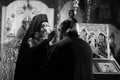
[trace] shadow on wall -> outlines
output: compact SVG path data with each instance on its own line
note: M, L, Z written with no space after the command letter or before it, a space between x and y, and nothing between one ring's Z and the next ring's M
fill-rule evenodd
M115 37L115 46L116 44L115 51L115 55L116 57L120 57L120 30L118 30L115 26L111 25L110 24L109 30L110 28L110 34L113 33L114 33Z
M116 33L116 37L117 35L116 40L116 44L117 46L115 50L117 52L115 52L117 57L118 55L120 58L120 31L119 29Z

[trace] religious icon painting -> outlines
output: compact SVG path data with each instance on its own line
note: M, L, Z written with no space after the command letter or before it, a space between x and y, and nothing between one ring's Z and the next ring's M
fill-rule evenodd
M120 72L119 67L114 60L95 60L94 62L94 66L95 65L98 72L109 73L111 73Z
M108 32L109 29L107 24L88 24L80 23L77 27L76 25L77 32L78 30L79 38L80 38L90 44L92 50L93 56L94 54L93 58L105 58L109 59L109 50L108 37L109 33Z

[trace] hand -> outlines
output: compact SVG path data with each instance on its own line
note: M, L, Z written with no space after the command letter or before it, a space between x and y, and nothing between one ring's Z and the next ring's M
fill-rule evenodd
M30 38L29 40L28 38L28 42L30 49L33 45L32 44L32 38Z
M52 31L52 32L48 34L48 41L51 41L55 36L55 31Z

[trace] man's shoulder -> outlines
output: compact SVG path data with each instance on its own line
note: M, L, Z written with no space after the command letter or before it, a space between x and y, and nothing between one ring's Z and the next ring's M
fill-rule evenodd
M78 44L79 45L83 46L83 47L87 46L86 47L90 46L87 42L79 38L74 38L73 42Z

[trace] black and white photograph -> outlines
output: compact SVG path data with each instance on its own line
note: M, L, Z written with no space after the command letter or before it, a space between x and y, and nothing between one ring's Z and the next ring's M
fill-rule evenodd
M0 80L120 80L120 0L0 0Z

